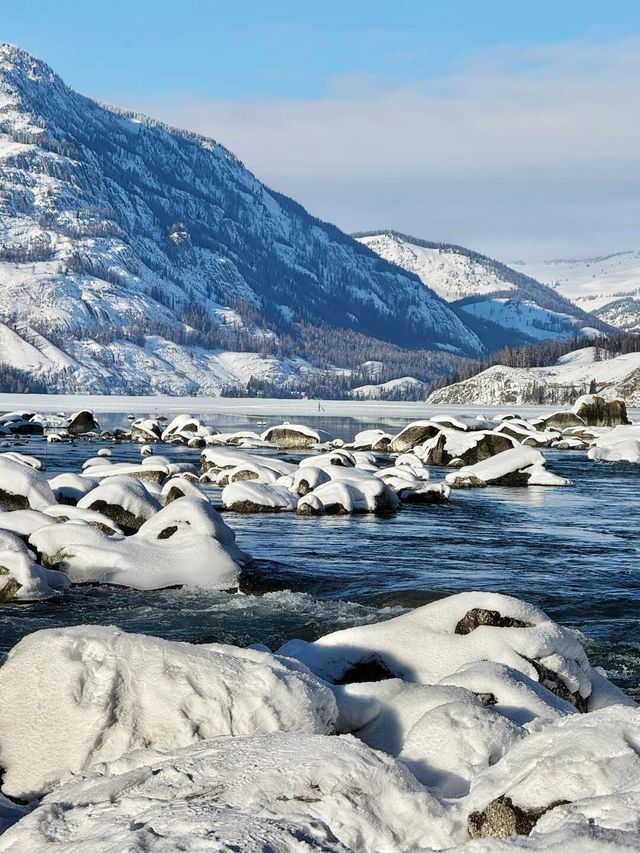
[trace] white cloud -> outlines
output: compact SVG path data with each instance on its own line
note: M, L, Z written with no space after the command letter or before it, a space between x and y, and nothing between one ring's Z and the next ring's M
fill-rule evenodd
M297 199L312 212L350 231L389 226L425 238L458 242L506 259L593 254L640 246L640 39L632 37L611 42L552 45L521 52L508 48L478 58L456 75L403 90L389 89L380 78L336 80L330 97L316 101L229 102L180 99L132 105L174 124L212 136L232 150L267 184Z

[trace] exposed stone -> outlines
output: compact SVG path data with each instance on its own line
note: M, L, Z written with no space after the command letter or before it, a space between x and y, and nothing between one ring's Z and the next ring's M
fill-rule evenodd
M10 512L15 510L30 509L30 504L26 495L14 494L6 491L0 488L0 508Z
M508 796L503 795L492 801L481 811L473 811L468 818L468 831L472 838L490 837L505 838L516 835L529 835L531 831L542 815L559 805L563 805L568 802L563 800L553 802L545 807L534 809L524 809L514 804Z
M302 449L312 447L318 443L318 438L314 435L297 430L292 426L291 428L283 427L275 427L268 430L262 436L264 440L285 448L298 448Z
M556 672L546 667L537 660L527 658L538 674L540 683L550 691L560 698L565 700L572 704L580 713L587 713L588 698L582 696L577 692L571 692Z
M414 504L435 504L447 502L449 499L449 489L438 488L438 484L418 489L411 489L401 490L399 494L400 498L403 503Z
M472 465L485 460L514 447L514 441L510 436L492 431L474 433L476 442L461 453L453 453L446 450L447 437L446 433L441 433L423 457L424 464L441 465L451 465L455 462L456 467Z
M549 429L556 429L561 430L572 427L578 427L587 425L585 421L576 413L569 411L557 411L548 416L540 418L536 423L536 427L538 431L545 431Z
M440 427L435 424L427 422L417 422L406 427L398 434L394 437L390 443L390 450L393 452L402 453L412 449L426 440L435 437L440 431Z
M396 677L379 657L374 655L363 659L346 670L341 677L336 680L334 684L341 685L369 682L376 682L389 679L392 679Z
M0 589L0 603L5 603L13 600L21 587L21 585L11 576L6 583ZM8 575L8 570L4 567L0 566L0 575Z
M245 500L238 501L227 507L230 511L245 513L256 513L260 512L267 513L271 513L285 511L285 507L275 506L268 506L245 499Z
M122 531L126 535L131 535L137 532L142 525L147 519L135 516L121 506L116 504L110 504L103 500L96 500L86 508L101 513L112 520Z
M533 627L532 624L510 617L502 616L498 611L481 608L474 608L470 610L460 619L455 628L455 634L465 635L470 633L477 628L481 626L526 628Z
M99 425L91 411L87 410L82 410L72 415L67 428L69 435L73 436L82 435L99 429Z
M629 424L625 402L617 399L608 401L598 395L592 395L582 401L578 400L576 406L576 413L587 426L606 427L612 427Z

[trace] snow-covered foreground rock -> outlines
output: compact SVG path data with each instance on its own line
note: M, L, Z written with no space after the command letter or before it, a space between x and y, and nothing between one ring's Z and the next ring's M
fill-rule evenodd
M94 844L98 850L231 850L234 840L240 850L306 851L316 849L341 851L408 850L415 848L442 848L451 836L453 821L444 807L397 761L374 751L352 737L324 737L309 735L271 735L238 739L220 738L164 757L150 751L135 753L113 764L96 768L96 772L53 792L35 812L0 839L0 850L26 853L63 843ZM274 846L261 846L252 840L252 834L268 828L271 822ZM162 847L156 847L158 836L166 839Z
M195 646L124 633L114 628L83 627L36 632L17 645L0 671L0 757L3 794L24 800L46 794L28 813L0 798L0 822L15 823L0 839L0 851L19 853L73 849L92 851L308 850L361 851L548 849L578 850L587 837L595 850L637 849L640 794L640 710L589 663L575 635L552 622L541 610L516 599L488 593L466 593L447 598L385 622L337 632L312 643L288 642L277 654L217 645Z
M82 626L77 628L45 630L30 635L16 646L0 670L0 755L4 772L2 791L21 800L39 796L95 762L114 759L135 748L150 747L164 751L222 735L240 736L280 731L288 732L331 733L338 710L330 689L298 663L262 652L219 645L198 646L125 633L115 628Z

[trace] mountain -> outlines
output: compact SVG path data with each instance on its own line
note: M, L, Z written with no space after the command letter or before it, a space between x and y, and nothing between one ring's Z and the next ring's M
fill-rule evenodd
M608 329L606 322L591 315L548 286L498 261L457 245L430 242L389 230L358 233L353 236L385 259L414 274L449 303L460 318L475 331L489 350L544 340L561 340Z
M517 368L500 365L493 366L468 379L436 390L427 399L427 403L438 404L494 405L553 404L563 404L572 403L582 394L591 392L594 388L624 398L630 406L640 406L640 352L632 352L610 357L595 347L586 347L561 356L555 365L547 367Z
M18 48L3 44L0 53L0 361L42 376L50 389L120 393L216 393L222 386L261 377L279 385L319 369L299 358L306 327L335 330L335 349L353 333L398 346L474 355L484 350L479 338L439 296L332 225L312 217L298 203L262 185L233 154L214 141L111 106L102 105L69 89L48 66Z
M640 251L629 251L598 257L574 260L554 260L528 264L520 263L514 264L518 269L543 281L555 288L557 292L573 300L582 308L612 326L627 331L640 331Z

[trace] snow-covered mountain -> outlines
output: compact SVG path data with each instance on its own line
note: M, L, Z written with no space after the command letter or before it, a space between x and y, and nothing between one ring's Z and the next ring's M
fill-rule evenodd
M600 257L575 260L554 260L535 263L519 263L513 264L521 271L551 285L560 293L576 302L579 306L612 326L628 331L640 331L640 251L628 251Z
M595 347L587 347L569 353L560 357L555 365L547 367L517 368L500 365L493 366L468 379L436 390L428 398L427 402L436 404L519 405L534 403L549 404L561 404L572 403L582 394L595 390L621 397L631 406L640 406L640 353L634 352L608 358Z
M49 67L16 47L0 47L0 360L43 377L51 389L74 391L198 393L257 376L281 383L311 367L293 356L300 323L352 331L401 345L476 355L484 349L478 337L439 296L341 231L309 215L299 204L261 184L232 153L216 142L113 107L101 105L69 89ZM283 335L294 342L291 358L265 358L270 342Z
M545 340L558 340L582 334L591 334L593 330L606 331L606 325L552 289L532 277L476 252L455 245L429 242L392 231L355 234L356 239L373 250L383 258L416 275L451 305L461 319L475 330L488 348Z

